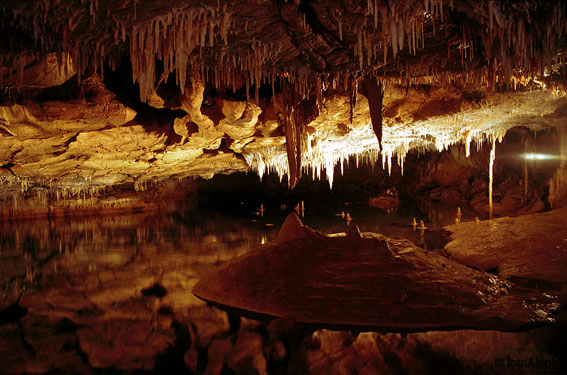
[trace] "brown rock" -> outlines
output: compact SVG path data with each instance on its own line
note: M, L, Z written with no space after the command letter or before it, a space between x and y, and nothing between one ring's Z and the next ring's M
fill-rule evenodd
M216 336L229 331L229 322L225 313L217 309L207 306L202 306L202 307L191 309L189 313L191 321L195 326L197 339L201 347L208 347L212 339Z
M184 354L184 362L187 367L188 368L193 371L197 371L198 359L198 353L196 349L192 347Z
M247 103L242 101L235 101L225 100L218 97L216 103L220 110L226 118L227 120L232 122L237 120L241 118L247 106Z
M76 327L73 323L66 319L61 320L43 317L28 316L22 320L23 328L23 336L27 345L31 346L31 358L26 359L26 371L32 373L44 373L64 368L71 372L81 373L90 370L78 354L77 339L75 332Z
M231 352L227 355L226 360L227 365L238 373L248 373L253 370L260 375L266 374L266 360L263 353L263 341L262 336L256 333L248 332L241 332L238 336L233 348Z
M81 89L86 100L93 103L100 104L105 104L112 100L116 95L107 89L99 75L95 73L81 82Z
M449 226L445 228L450 234L450 242L445 245L444 249L452 259L479 269L498 269L498 274L503 277L517 277L555 282L567 282L567 275L564 270L567 263L567 245L564 240L567 236L567 208L563 208L547 212L520 216L498 218L490 221L468 222ZM543 252L546 256L542 257Z
M20 89L24 88L33 89L51 87L61 85L75 75L74 65L68 53L62 53L61 65L59 62L56 53L48 53L38 59L29 57L22 68L22 79L19 83L15 75L12 80L5 81L9 77L4 77L4 86L12 85L20 87ZM4 76L4 71L1 72Z
M164 103L165 105L165 100L160 96L158 95L156 91L154 91L147 101L147 104L155 108L162 109L160 108L165 108Z
M382 353L377 348L373 334L369 333L363 333L349 346L344 345L345 334L340 332L336 332L325 330L315 331L314 335L320 340L321 346L316 350L306 351L308 373L322 374L365 373L373 374L384 373L393 373L385 363Z
M271 358L275 360L276 361L282 361L285 359L286 355L286 350L284 345L283 342L278 340L279 341L274 341L270 346L270 352Z
M471 327L487 329L518 329L535 324L547 325L554 321L553 313L558 306L555 296L511 288L506 281L484 272L474 270L434 253L429 253L406 240L383 239L383 236L365 232L358 239L353 236L328 236L303 226L295 214L291 214L286 220L277 239L250 252L245 256L224 264L202 277L192 291L202 299L240 310L293 319L300 322L340 327L378 328L404 332L446 327ZM406 303L400 303L400 294L407 294ZM509 294L501 294L502 288L509 289Z
M209 117L201 112L201 106L203 102L203 96L205 87L198 71L194 69L191 69L187 77L185 91L181 99L181 108L189 114L193 122L198 126L201 133L208 136L215 133L214 122Z
M207 353L207 366L204 372L205 375L218 375L221 373L224 363L226 355L232 351L233 345L231 341L224 339L220 339L218 340L214 340L209 347Z
M104 368L111 367L125 370L142 369L148 371L154 368L155 362L155 357L174 342L175 336L172 330L155 330L149 321L114 319L106 322L82 328L77 331L81 350L88 356L88 360L91 366L97 368Z

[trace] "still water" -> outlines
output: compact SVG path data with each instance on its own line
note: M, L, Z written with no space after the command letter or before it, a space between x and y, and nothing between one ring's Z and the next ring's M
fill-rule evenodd
M260 340L260 350L266 353L274 350L267 331L240 330L237 336L229 336L229 323L225 314L197 299L190 291L201 275L215 266L245 253L259 245L273 240L290 210L266 205L263 214L256 205L244 203L229 211L189 208L182 204L163 212L60 218L45 220L0 222L0 373L89 373L107 369L114 373L161 373L164 369L178 373L203 373L217 357L210 352L215 340L233 347L231 352L248 351L257 344L245 340ZM437 357L430 357L436 345L454 352L442 355L462 356L460 347L475 345L484 348L482 369L501 356L538 351L530 335L458 331L454 333L427 333L410 336L370 334L357 338L355 343L339 353L345 361L354 356L371 356L374 369L395 373L397 368L383 359L381 350L392 345L405 348L399 355L408 357L401 372L437 365ZM306 200L302 219L305 224L324 233L345 232L349 225L339 214L348 213L361 231L379 232L391 237L406 238L430 250L441 249L445 241L441 227L454 223L457 207L435 207L423 210L401 206L397 211L388 213L364 203L332 204L316 209ZM321 333L323 342L314 360L301 355L301 366L308 366L304 373L330 373L327 349L334 351L333 340L345 339L332 333ZM291 368L293 354L284 354L284 363L267 355L267 369ZM443 362L443 366L450 364L449 372L475 371L462 359L456 362ZM423 235L412 229L411 222L414 217L425 222L428 228ZM463 207L463 221L471 220L477 214ZM423 344L428 351L418 352ZM538 336L548 336L548 330Z
M76 269L92 267L100 263L109 265L118 264L132 254L150 251L167 258L194 256L211 259L226 260L272 240L277 236L281 225L291 210L268 207L260 214L260 207L251 207L244 204L238 209L226 212L205 209L173 210L166 212L58 218L51 220L15 221L0 221L0 280L3 294L34 281L37 272L55 272L58 268L72 265ZM440 210L438 206L428 212L407 208L392 212L370 207L364 203L329 206L324 213L322 209L310 210L308 204L303 212L299 211L304 224L324 233L346 232L348 225L358 225L361 231L377 232L392 237L405 238L429 250L442 248L445 242L442 232L442 226L453 223L456 212L454 206ZM411 222L414 217L425 222L429 229L423 233L412 229ZM349 223L340 216L347 213L354 219ZM464 210L466 217L473 215Z

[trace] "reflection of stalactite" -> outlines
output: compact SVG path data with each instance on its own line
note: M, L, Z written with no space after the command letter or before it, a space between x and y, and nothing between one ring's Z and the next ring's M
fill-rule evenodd
M302 165L301 156L306 134L306 125L319 115L319 104L316 98L312 96L308 99L300 96L291 84L285 82L283 86L284 112L284 119L286 142L286 149L289 167L288 182L291 189L295 187L301 176L301 169Z
M367 97L373 130L376 135L381 151L382 149L382 107L384 92L381 80L378 83L375 77L366 77L362 82L363 94Z
M523 164L524 172L524 199L526 199L528 194L528 180L529 176L528 165L527 157L525 157L527 154L529 149L528 142L528 138L526 137L525 136L524 141L525 152Z
M549 195L548 200L552 208L555 208L563 206L567 204L567 127L563 127L558 129L560 144L560 150L559 154L560 158L560 163L555 173L551 178L549 182Z

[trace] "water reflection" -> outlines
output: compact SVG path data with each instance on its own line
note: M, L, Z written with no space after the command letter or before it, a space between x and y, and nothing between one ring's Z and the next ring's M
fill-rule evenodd
M247 207L244 203L239 211L227 213L216 211L183 208L160 213L107 216L91 216L28 221L0 221L0 290L4 297L17 295L55 273L71 273L92 272L101 267L119 268L136 257L137 262L148 263L171 262L177 259L189 260L205 268L230 259L259 245L267 243L276 237L280 227L290 210L260 206L260 215L255 207ZM297 203L302 210L304 223L325 233L345 232L349 225L358 225L361 231L378 232L390 237L405 238L429 250L441 248L446 243L440 227L450 223L451 213L436 209L424 213L414 209L402 208L394 214L363 204L317 206L313 203ZM416 232L410 224L413 217L427 221L429 230ZM334 214L339 210L346 211L352 222ZM443 208L449 211L457 211L450 208Z
M64 219L24 221L0 221L0 283L3 293L19 293L35 282L49 274L70 272L74 273L87 272L95 267L118 267L126 263L135 255L141 255L146 260L166 259L170 261L176 258L185 257L199 258L201 263L214 263L227 260L273 238L276 229L250 225L248 218L234 219L217 212L194 211L189 213L185 212L163 213L158 215L146 214L137 214L114 216L94 216Z
M263 344L247 346L268 353L282 341L271 341L245 329L239 338L230 336L228 319L224 313L209 307L192 295L191 290L201 275L220 263L227 261L275 238L292 205L285 209L264 204L262 215L255 215L257 207L243 204L238 211L224 212L181 208L162 213L79 217L64 219L24 221L0 221L0 312L8 311L5 307L17 302L22 307L24 316L0 321L0 373L58 372L89 373L92 367L144 371L159 369L161 355L169 347L181 353L164 361L180 368L204 371L208 348L214 340L229 345L257 337ZM432 249L443 247L442 225L452 224L458 208L424 211L402 206L395 212L390 213L361 204L319 206L305 201L303 223L326 233L345 232L349 224L336 212L347 211L362 231L379 232L391 237L406 238L426 248ZM383 358L379 350L390 353L389 343L423 341L428 349L441 341L437 336L429 342L427 334L411 336L373 334L371 346L375 352L366 353L364 336L347 348L342 344L342 333L328 333L330 342L322 341L320 350L309 350L310 355L326 355L328 349L347 359L361 355ZM478 337L482 343L489 342L494 332L466 333L467 338ZM411 226L414 217L425 222L428 228L422 235ZM451 348L462 341L458 333L444 333ZM404 355L421 366L420 353L412 352ZM475 213L462 208L462 221L470 221ZM518 341L522 336L507 333L506 343ZM164 290L160 295L149 293L156 284ZM298 333L297 351L302 350L301 337ZM507 353L500 347L495 355L501 356ZM326 369L306 373L331 373ZM383 363L383 372L394 372ZM395 344L402 349L413 346ZM313 359L313 367L321 364Z
M227 260L274 239L289 210L266 208L262 204L261 215L255 215L256 211L243 206L239 212L224 213L211 210L177 210L155 214L135 214L111 216L92 216L26 221L0 221L0 283L3 293L24 288L37 278L38 273L44 275L56 272L77 272L98 266L112 267L124 264L135 254L143 253L149 259L156 257L168 259L183 256L198 257L201 263L214 263ZM357 224L361 231L379 232L391 237L406 238L429 250L441 248L445 242L441 230L442 225L450 224L451 213L431 209L427 214L416 210L402 209L395 213L390 213L362 204L352 204L344 206L308 209L303 201L297 205L303 209L303 223L325 233L345 232L349 225ZM429 229L421 234L410 226L412 217L427 220ZM335 215L337 209L341 209L353 218L351 222Z

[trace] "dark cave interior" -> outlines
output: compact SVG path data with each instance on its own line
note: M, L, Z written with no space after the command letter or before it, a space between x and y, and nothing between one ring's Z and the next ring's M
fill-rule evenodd
M567 332L567 105L566 96L567 6L563 1L425 0L248 0L182 1L160 0L3 0L0 9L0 373L189 374L450 374L567 373L563 340Z

